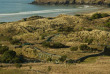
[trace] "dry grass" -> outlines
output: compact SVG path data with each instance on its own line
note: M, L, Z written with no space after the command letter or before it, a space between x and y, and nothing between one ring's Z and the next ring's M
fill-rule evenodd
M11 74L28 74L26 73L31 74L37 74L35 73L42 74L109 74L110 72L109 67L110 69L110 57L108 56L99 56L101 57L93 58L92 59L88 61L88 63L71 64L61 64L45 63L32 63L24 64L22 65L24 66L19 69L13 66L13 65L6 67L2 67L1 71L0 69L0 74L8 74L6 73ZM52 68L51 69L49 72L48 67ZM3 66L7 66L6 64L2 64ZM92 60L95 62L90 62ZM30 67L31 65L31 69Z

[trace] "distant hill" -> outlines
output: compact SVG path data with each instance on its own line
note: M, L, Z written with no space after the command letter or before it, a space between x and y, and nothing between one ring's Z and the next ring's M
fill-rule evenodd
M99 5L106 5L110 4L110 0L36 0L32 3L41 4L86 4Z

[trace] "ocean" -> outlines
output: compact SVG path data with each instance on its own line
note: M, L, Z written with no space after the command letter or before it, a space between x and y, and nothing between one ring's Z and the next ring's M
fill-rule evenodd
M54 17L59 15L60 14L66 14L70 15L69 14L73 15L78 13L81 12L87 12L93 10L99 9L100 8L95 6L81 5L38 5L28 4L30 3L34 0L0 0L0 22L9 22L21 20L22 18L26 18L31 16L35 16L37 15L47 17Z

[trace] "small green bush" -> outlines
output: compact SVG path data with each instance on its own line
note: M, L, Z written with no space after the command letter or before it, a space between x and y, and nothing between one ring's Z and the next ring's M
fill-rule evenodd
M79 14L75 14L75 16L82 16Z
M58 59L62 62L64 62L66 60L67 56L66 55L62 55L64 56L60 56L62 57Z
M4 52L9 50L9 47L5 46L1 46L0 44L0 54L3 54Z
M110 22L106 22L106 24L104 24L104 26L110 28Z
M89 31L92 31L94 29L91 28L89 28L85 30Z
M78 49L78 47L71 47L70 50L73 51L77 51Z
M85 38L84 41L85 42L89 44L91 44L93 41L93 39L91 39Z
M90 47L86 46L88 45L82 44L84 45L80 45L79 49L80 47L80 50L86 51L84 50L90 50Z
M57 42L43 42L42 45L46 47L55 48L64 48L66 46L64 44Z
M60 32L70 32L74 31L72 27L60 27L60 29L59 27L57 31Z
M21 68L22 66L22 64L18 63L16 63L15 66L17 68Z
M50 72L52 68L51 66L48 66L48 72Z
M52 58L47 58L47 61L51 62L52 60Z
M96 19L106 17L110 15L106 13L96 13L92 15L91 18L92 19Z
M9 43L14 44L21 44L20 40L21 41L20 39L13 39L9 41L11 42Z
M17 56L15 51L9 50L7 51L5 51L3 55L2 55L0 60L2 61L0 62L7 63L20 63L24 62L24 59L23 58L19 56L20 57Z
M71 59L70 59L65 62L67 63L74 63L75 61Z

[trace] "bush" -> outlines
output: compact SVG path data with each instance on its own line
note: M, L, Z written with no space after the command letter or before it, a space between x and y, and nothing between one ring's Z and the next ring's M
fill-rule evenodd
M17 56L15 51L9 50L5 52L4 53L1 57L1 62L6 63L20 63L24 62L23 59L23 57L22 59L19 55L19 57Z
M110 28L110 22L106 22L106 24L104 24L104 26Z
M42 45L46 47L55 48L64 48L66 46L64 44L57 42L56 43L50 42L43 42Z
M44 42L41 44L45 47L50 47L50 45L51 47L50 42Z
M82 45L80 45L79 49L80 47L80 50L86 51L84 50L89 50L91 48L84 44Z
M67 63L74 63L75 61L71 59L70 59L65 62Z
M69 27L60 27L59 29L58 27L58 32L69 32L74 31L73 28Z
M51 66L48 66L48 72L50 72L52 68Z
M47 58L47 61L51 62L52 60L52 58Z
M100 14L102 13L96 13L92 15L91 18L92 19L96 19L106 17L110 15L106 13L104 13Z
M85 42L89 44L91 44L93 41L93 39L89 39L85 38L84 41Z
M54 43L50 46L53 48L64 48L66 46L61 43L57 42L55 43Z
M11 59L15 58L16 54L17 53L11 50L9 50L5 52L2 56L2 62L8 63L12 63L14 61Z
M17 39L14 39L10 40L10 43L13 44L21 44L20 41L22 40Z
M101 13L96 13L92 15L91 18L91 19L95 19L102 18Z
M60 56L62 57L58 59L62 62L64 62L66 60L67 56L66 55L62 55L64 56Z
M89 28L85 30L89 31L92 31L94 29L91 28Z
M79 14L75 14L75 16L82 16Z
M70 50L73 51L77 51L78 49L78 47L71 47Z
M15 66L17 68L21 68L22 66L22 64L18 63L16 63Z
M9 47L5 46L1 46L0 44L0 54L3 54L4 52L9 50Z
M101 16L104 17L108 17L110 15L106 13L102 13Z

